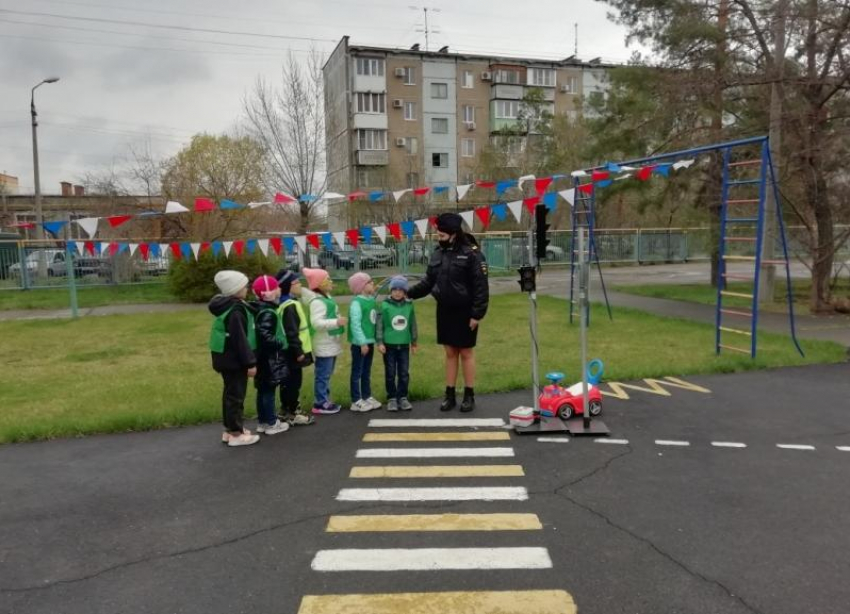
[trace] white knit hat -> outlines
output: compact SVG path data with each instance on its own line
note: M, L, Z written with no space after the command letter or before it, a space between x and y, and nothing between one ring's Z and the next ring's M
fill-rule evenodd
M227 270L217 272L214 278L214 282L224 296L233 296L248 285L249 281L248 277L239 271Z

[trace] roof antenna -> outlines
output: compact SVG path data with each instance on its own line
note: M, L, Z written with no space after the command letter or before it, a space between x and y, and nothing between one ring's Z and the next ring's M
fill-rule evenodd
M574 22L575 36L575 50L574 52L576 57L578 57L578 26L579 26L578 22Z
M426 51L429 51L429 37L431 33L440 34L439 28L429 28L428 13L429 11L436 12L441 12L440 8L433 7L417 6L409 5L409 8L417 11L422 10L424 13L424 30L420 28L416 29L417 32L424 32L425 38Z

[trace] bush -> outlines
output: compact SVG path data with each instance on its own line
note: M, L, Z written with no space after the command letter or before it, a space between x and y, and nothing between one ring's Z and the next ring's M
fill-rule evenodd
M168 284L169 289L178 299L189 302L206 302L218 292L214 282L214 277L217 272L225 269L241 271L252 281L261 274L274 274L282 267L282 260L275 256L265 257L260 251L250 254L244 253L241 257L234 254L226 258L223 254L215 256L208 250L199 255L199 259L182 259L178 261L172 261L169 271Z

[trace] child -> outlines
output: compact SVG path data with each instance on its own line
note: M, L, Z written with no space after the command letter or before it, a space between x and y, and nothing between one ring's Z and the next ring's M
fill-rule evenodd
M245 446L257 443L260 437L243 428L244 402L247 390L247 379L256 375L256 359L252 348L254 320L252 309L244 300L247 295L248 278L242 272L226 270L217 273L213 280L221 293L212 298L208 307L215 319L212 326L209 345L211 352L213 369L222 376L224 387L222 398L222 411L225 430L221 441L231 447Z
M330 380L333 373L337 357L342 351L342 339L348 319L338 314L338 307L330 295L333 284L326 270L314 269L304 267L302 270L310 290L302 290L302 303L308 306L309 312L311 337L315 366L314 400L312 414L337 414L340 410L340 406L330 401Z
M313 424L316 420L313 416L301 411L299 400L303 377L303 369L313 364L312 347L308 319L299 300L301 295L301 284L295 273L286 269L278 272L277 278L281 294L278 311L282 320L288 346L287 351L287 360L288 374L280 389L281 408L284 420L292 426Z
M348 285L354 295L349 308L348 340L351 344L351 354L352 360L350 386L352 403L350 410L356 412L367 412L381 407L381 403L371 395L371 373L375 343L375 331L377 318L374 283L368 273L358 272L349 278Z
M408 282L404 276L394 276L390 281L390 296L381 303L376 332L378 350L384 355L386 389L388 398L387 403L387 411L410 411L413 407L408 398L410 349L416 354L418 333L413 303L407 298Z
M274 277L263 275L255 280L252 286L253 292L260 301L256 304L257 312L255 323L257 371L254 382L257 390L256 402L258 421L257 433L264 433L269 436L284 432L289 429L289 424L279 420L275 410L276 388L282 384L288 372L286 356L287 341L279 314L277 310L280 294L278 282Z

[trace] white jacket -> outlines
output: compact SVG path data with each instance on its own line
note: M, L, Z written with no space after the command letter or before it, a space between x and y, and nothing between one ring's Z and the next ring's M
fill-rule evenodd
M326 305L320 300L312 300L321 296L306 288L302 288L301 297L302 304L309 310L311 327L316 331L312 336L313 353L314 357L335 357L342 353L344 335L330 336L328 330L336 328L340 325L337 318L326 319ZM339 305L336 312L341 313Z

